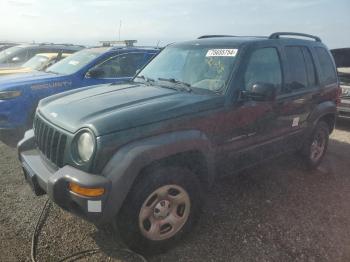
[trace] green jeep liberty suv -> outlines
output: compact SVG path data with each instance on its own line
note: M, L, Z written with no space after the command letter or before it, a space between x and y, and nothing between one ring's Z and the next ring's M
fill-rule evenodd
M28 131L18 145L19 157L27 180L37 195L47 193L51 200L63 208L97 225L113 224L128 246L142 253L160 252L170 246L190 230L199 216L203 191L218 178L236 173L243 169L284 153L292 151L299 152L309 167L314 168L318 166L327 149L328 138L334 127L340 90L334 62L328 50L317 36L294 33L275 33L268 37L239 37L223 35L203 36L195 40L169 45L136 75L131 82L124 84L104 84L58 94L41 100L36 111L33 130Z

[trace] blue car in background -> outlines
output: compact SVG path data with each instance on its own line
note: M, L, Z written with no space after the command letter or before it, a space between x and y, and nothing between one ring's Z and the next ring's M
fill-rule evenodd
M24 130L31 128L33 117L35 113L36 107L40 99L62 92L82 87L107 83L120 83L128 81L133 77L137 70L141 68L152 58L159 52L160 48L128 46L114 46L110 47L101 47L87 48L73 54L50 67L44 72L37 72L25 74L1 77L0 80L0 139L4 141L8 134L13 135L15 131L23 134Z

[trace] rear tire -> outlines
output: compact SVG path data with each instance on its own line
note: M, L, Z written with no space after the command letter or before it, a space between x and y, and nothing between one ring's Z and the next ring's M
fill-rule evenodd
M312 134L306 142L302 150L302 154L308 169L315 169L318 167L322 160L326 152L328 146L329 136L329 126L323 121L319 121L321 122L318 122Z
M201 190L199 181L196 177L190 170L184 168L169 166L171 167L159 167L140 175L142 176L135 184L130 192L119 213L116 221L117 229L126 245L132 249L142 254L155 254L163 252L172 246L187 233L189 232L197 220L200 212L200 194Z

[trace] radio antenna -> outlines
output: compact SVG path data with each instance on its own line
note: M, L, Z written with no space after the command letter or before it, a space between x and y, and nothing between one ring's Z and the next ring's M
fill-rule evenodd
M120 41L121 29L122 24L122 20L120 20L119 29L119 36L118 40Z

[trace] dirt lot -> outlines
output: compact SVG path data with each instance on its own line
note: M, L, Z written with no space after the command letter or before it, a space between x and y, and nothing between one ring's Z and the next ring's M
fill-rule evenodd
M217 183L208 195L200 221L194 231L179 245L165 254L147 258L150 261L350 261L350 122L340 122L336 131L332 134L328 152L319 170L312 172L305 171L296 156L285 156L275 161L247 171L233 178ZM16 156L16 151L0 143L0 261L29 261L32 231L47 196L35 197L24 181ZM38 261L56 261L72 253L90 248L100 247L105 252L80 259L79 261L140 261L137 257L121 251L109 251L111 246L121 247L119 240L112 237L108 229L100 230L52 205L41 231L38 246Z

